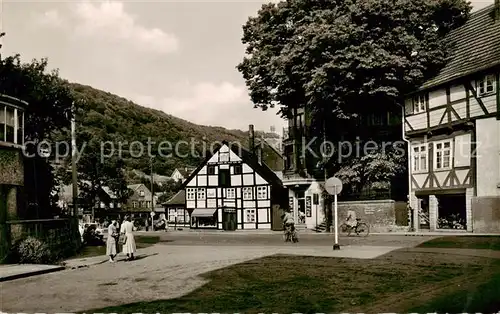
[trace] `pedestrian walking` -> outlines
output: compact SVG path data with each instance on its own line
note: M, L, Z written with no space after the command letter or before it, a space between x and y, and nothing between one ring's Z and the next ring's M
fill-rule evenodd
M108 227L108 234L106 246L106 254L110 257L109 262L115 262L114 258L116 257L117 253L117 248L116 244L119 236L119 234L117 230L117 223L116 221L112 221L110 225Z
M127 255L127 260L132 260L134 259L134 255L136 251L136 246L133 231L133 227L134 227L130 216L127 216L125 221L122 226L123 226L123 229L121 230L124 235L123 253Z

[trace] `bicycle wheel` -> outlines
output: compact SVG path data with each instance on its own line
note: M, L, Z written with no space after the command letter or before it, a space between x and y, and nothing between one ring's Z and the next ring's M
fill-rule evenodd
M339 226L339 233L346 234L348 235L346 236L349 236L351 232L352 228L345 223L344 223Z
M357 225L356 231L357 235L360 235L365 237L369 235L369 226L365 223L361 223Z
M292 242L295 243L299 242L298 235L299 234L295 231L293 231L292 234Z

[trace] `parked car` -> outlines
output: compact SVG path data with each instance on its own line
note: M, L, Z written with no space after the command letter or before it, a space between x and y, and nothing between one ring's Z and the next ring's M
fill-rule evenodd
M89 224L85 224L82 239L83 244L86 245L93 246L97 246L104 245L104 236L102 230L103 229L98 228L97 224L95 223L91 223Z
M166 220L164 219L160 219L162 220L158 220L155 224L154 227L154 231L159 230L164 230L166 227Z

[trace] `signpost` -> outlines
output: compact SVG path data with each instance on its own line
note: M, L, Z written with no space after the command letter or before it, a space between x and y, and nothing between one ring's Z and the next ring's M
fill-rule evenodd
M341 180L335 177L330 177L325 183L325 188L327 192L331 195L334 195L334 210L335 232L335 242L333 248L333 250L339 250L340 248L339 244L338 243L338 211L337 196L342 190L343 185Z
M151 214L151 222L152 220L151 230L154 231L154 221L155 211L153 211L155 210L151 211L150 216Z

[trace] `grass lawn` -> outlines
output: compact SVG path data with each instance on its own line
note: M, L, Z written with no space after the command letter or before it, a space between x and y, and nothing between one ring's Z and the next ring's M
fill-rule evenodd
M483 249L500 250L500 236L445 236L428 241L421 244L417 247L432 248L453 248L476 249Z
M210 282L189 294L178 299L139 303L96 310L90 312L111 313L242 313L313 313L344 312L354 313L409 312L473 312L491 313L500 309L500 260L456 255L448 255L406 251L395 251L379 258L370 260L289 256L273 256L255 260L212 272L204 275Z
M106 254L106 245L101 246L88 246L84 247L80 253L73 258L82 258L98 256L102 256ZM149 247L161 241L159 236L135 236L136 245L137 249Z

